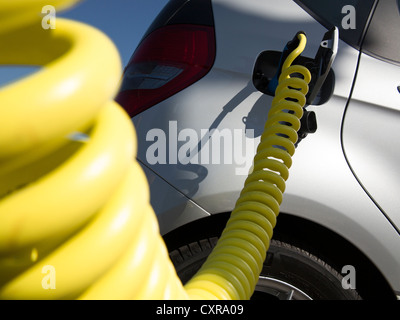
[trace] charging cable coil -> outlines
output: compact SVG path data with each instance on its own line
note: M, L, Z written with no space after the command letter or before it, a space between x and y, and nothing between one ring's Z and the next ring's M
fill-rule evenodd
M297 132L300 127L300 120L302 116L311 75L307 67L291 64L304 49L306 42L305 34L299 36L299 45L288 57L283 66L279 81L265 127L259 143L253 164L253 170L247 178L238 200L229 220L216 246L202 267L196 275L185 287L190 296L202 299L249 299L253 293L263 265L276 222L285 187L285 183L288 178L297 139Z

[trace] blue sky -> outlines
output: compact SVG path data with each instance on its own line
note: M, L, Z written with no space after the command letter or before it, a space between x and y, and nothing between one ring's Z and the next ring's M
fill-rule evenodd
M96 27L108 35L117 46L121 56L122 64L125 66L141 38L153 20L169 0L84 0L75 7L64 12L57 12L57 17L62 17L76 20L84 22ZM22 77L34 71L34 68L0 67L0 86Z

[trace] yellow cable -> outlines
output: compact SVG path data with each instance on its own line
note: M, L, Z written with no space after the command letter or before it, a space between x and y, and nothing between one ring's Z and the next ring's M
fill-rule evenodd
M228 222L215 248L197 274L185 286L187 292L191 298L200 299L249 299L254 290L263 265L279 212L279 208L285 188L285 182L288 178L296 141L307 93L311 75L308 69L302 66L290 66L291 62L303 51L306 43L306 36L299 35L300 45L285 61L265 127L254 160L254 170L246 179L244 187ZM294 73L301 74L303 78L289 78Z
M0 64L36 65L44 67L33 75L0 90L0 265L0 299L72 299L81 297L94 298L142 299L157 298L181 299L187 297L169 259L164 243L159 235L157 222L149 203L149 194L146 178L135 160L136 150L135 133L130 119L112 99L117 91L121 68L118 51L108 38L96 29L80 23L57 18L56 30L44 30L41 25L41 9L49 1L14 1L0 3L0 14L11 18L0 25L0 40L4 48L0 53ZM55 272L56 289L46 289L42 282L46 277L46 266L51 266ZM51 1L62 7L77 1ZM104 289L105 282L112 284ZM76 134L83 133L83 140Z
M248 178L237 204L216 248L198 274L184 287L176 274L159 231L156 217L149 203L149 192L145 176L135 159L136 151L136 137L131 121L122 109L112 100L117 90L121 69L118 53L114 45L98 30L80 23L58 18L55 30L44 30L41 25L41 9L47 0L0 2L0 17L6 17L0 26L0 40L3 45L0 54L0 64L38 65L42 67L37 73L0 89L0 299L248 299L253 292L271 239L290 166L310 75L306 68L296 66L284 69L254 163L254 171ZM77 0L52 1L59 9L74 4ZM300 46L290 58L294 60L301 52L306 40L302 37ZM302 73L305 79L289 78L292 73ZM286 101L287 96L299 102ZM48 270L54 273L52 278L47 275Z

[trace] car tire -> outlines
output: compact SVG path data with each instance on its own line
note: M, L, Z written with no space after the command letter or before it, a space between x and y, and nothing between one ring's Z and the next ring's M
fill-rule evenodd
M343 278L339 273L318 257L298 247L288 243L275 240L272 240L263 267L261 274L254 293L251 300L326 300L359 300L361 299L355 289L345 289L342 284ZM170 257L183 284L185 284L199 269L217 243L218 238L210 238L188 244L170 252Z

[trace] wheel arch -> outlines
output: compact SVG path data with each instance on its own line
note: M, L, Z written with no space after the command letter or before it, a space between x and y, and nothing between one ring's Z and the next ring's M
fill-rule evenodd
M345 265L351 265L355 267L356 273L356 286L357 290L363 299L372 299L376 300L381 299L396 299L394 292L388 282L379 270L369 258L359 249L347 240L332 230L310 220L290 214L285 213L281 213L278 218L278 223L274 230L274 239L287 242L300 247L321 258L340 273ZM170 252L189 243L203 239L219 236L225 226L230 214L228 211L220 214L215 214L205 218L198 219L173 230L163 236L165 242Z

